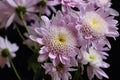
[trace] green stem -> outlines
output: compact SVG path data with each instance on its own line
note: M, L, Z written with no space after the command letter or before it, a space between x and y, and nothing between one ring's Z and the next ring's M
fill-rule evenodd
M29 33L28 27L26 21L25 21L23 13L21 11L20 17L23 24L27 32Z
M39 5L39 11L38 15L39 17L39 24L41 20L42 10L45 5L46 7L46 2L43 0L41 0L41 3Z
M22 34L17 25L15 24L14 24L19 35L24 42L25 40L25 39ZM32 49L30 50L34 52L34 50L30 47L27 48Z
M30 34L28 28L28 27L25 20L22 12L21 11L20 17L25 28L28 33L29 34ZM34 44L35 48L36 48L35 42ZM33 51L31 47L30 49Z
M9 59L10 61L10 63L16 75L19 80L22 80L17 71L11 59Z
M79 63L78 68L79 69L75 72L73 80L82 80L81 73L80 74L81 70L81 65Z
M24 42L25 40L25 39L22 34L21 32L16 24L14 24L19 35Z
M42 8L40 4L39 9L39 24L41 22L41 18Z

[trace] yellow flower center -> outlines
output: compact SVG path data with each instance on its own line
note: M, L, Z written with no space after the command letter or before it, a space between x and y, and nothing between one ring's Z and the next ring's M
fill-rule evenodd
M99 26L100 25L98 20L93 18L93 19L90 20L90 24L93 28L97 29Z
M89 59L93 61L97 60L96 59L96 57L94 55L90 54L89 55Z
M53 51L55 53L63 53L73 49L76 45L76 38L69 29L68 29L64 27L60 27L52 26L54 27L50 28L50 31L49 36L46 36L47 41L46 41L48 46L52 52Z
M91 48L89 50L89 54L88 52L84 52L83 55L84 58L90 65L99 66L99 65L102 60L102 59L98 52L95 50Z
M87 12L83 18L86 23L87 24L89 29L93 32L98 33L100 33L105 34L103 33L108 32L108 24L106 22L98 13L94 12L90 11L92 12Z
M66 40L65 35L63 34L59 34L57 38L57 41L56 41L58 45L62 45L65 44Z

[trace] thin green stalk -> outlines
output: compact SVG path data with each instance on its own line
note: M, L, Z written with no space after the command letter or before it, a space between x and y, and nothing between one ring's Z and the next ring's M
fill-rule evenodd
M40 4L39 5L39 14L38 12L39 20L39 24L41 22L41 18L42 12L43 7L47 4L46 3L44 0L42 0Z
M22 12L20 16L22 21L22 22L25 28L28 33L29 34L30 34L28 28L28 27L24 18L23 14ZM35 42L34 44L35 48L36 48ZM31 47L30 49L33 51Z
M41 19L42 7L40 4L39 9L39 24L41 20Z
M16 75L19 80L22 80L17 71L11 59L10 58L10 63Z
M20 18L21 16L21 20L27 32L29 33L28 27L26 21L25 21L23 13L21 11Z
M79 69L75 72L73 80L82 80L81 73L80 74L81 70L81 65L79 63L78 68Z
M19 35L24 42L25 40L25 39L22 34L17 25L15 24L14 24ZM34 52L34 50L30 47L27 48L32 49L30 50Z
M21 32L16 24L14 24L19 35L24 42L25 40L25 39L22 34Z

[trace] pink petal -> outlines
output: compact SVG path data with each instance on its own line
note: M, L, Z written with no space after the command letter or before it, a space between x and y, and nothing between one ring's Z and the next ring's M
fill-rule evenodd
M6 24L6 27L10 26L11 22L12 23L15 16L15 13L13 13L9 18Z
M13 43L10 48L11 53L12 52L16 52L19 48L15 43Z
M90 80L94 77L93 68L90 66L87 67L87 72L89 80Z
M47 5L54 6L60 3L57 1L51 1L53 0L49 1L48 0Z
M43 54L39 55L39 56L37 60L38 62L42 62L46 60L48 58L48 54Z
M107 68L111 66L108 64L108 63L102 62L102 66L100 67Z
M52 53L48 53L50 54L48 55L51 59L55 59L57 56Z
M10 53L10 54L12 58L16 57L16 54L14 53Z
M59 56L60 60L63 64L70 64L70 60L67 59L67 60L62 57L64 56Z
M39 38L36 39L36 40L39 44L43 45L44 43L43 44L43 39Z
M38 10L36 10L36 7L31 7L26 9L28 10L26 11L31 12L38 12Z
M106 73L102 70L100 69L95 70L102 76L106 78L109 78Z
M47 53L48 51L47 47L43 46L39 52L41 54Z
M49 20L46 16L42 16L41 18L44 22L44 23L46 26L47 28L50 24L50 21Z
M1 49L5 48L5 43L4 39L0 36L0 47Z
M115 10L111 8L109 8L110 12L111 15L115 16L119 16L119 13Z
M13 7L17 7L17 5L14 0L5 0Z

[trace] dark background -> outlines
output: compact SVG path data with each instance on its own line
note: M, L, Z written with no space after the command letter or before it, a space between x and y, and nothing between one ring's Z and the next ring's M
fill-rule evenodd
M17 44L23 47L20 47L19 51L17 51L17 57L13 59L13 63L14 63L16 68L18 71L18 72L22 78L22 79L27 80L32 80L33 74L32 70L28 71L27 65L28 67L27 61L32 54L31 52L27 50L28 48L26 46L22 45L21 44L22 40L19 37L16 30L12 30L11 26L8 30L0 29L0 35L3 36L6 34L7 34L8 38L12 43L14 42L18 42ZM120 37L118 37L117 36L116 41L112 38L109 38L110 44L111 42L112 49L108 52L109 56L106 62L108 62L110 64L110 68L106 69L103 70L109 75L109 79L105 79L104 77L104 80L120 80L120 55L119 57L120 53ZM5 68L1 69L0 67L0 80L18 80L12 68L8 68L6 65ZM112 8L113 8L119 12L120 14L120 4L119 0L112 0L113 6L112 4ZM120 16L115 18L119 21L119 24L120 24ZM120 25L116 26L119 28L120 28L120 27ZM86 78L84 79L82 80L89 80ZM94 78L94 80L99 80L96 78ZM119 29L119 33L120 31L120 29ZM25 31L23 30L22 30L23 32ZM21 48L23 48L24 46L24 49Z

